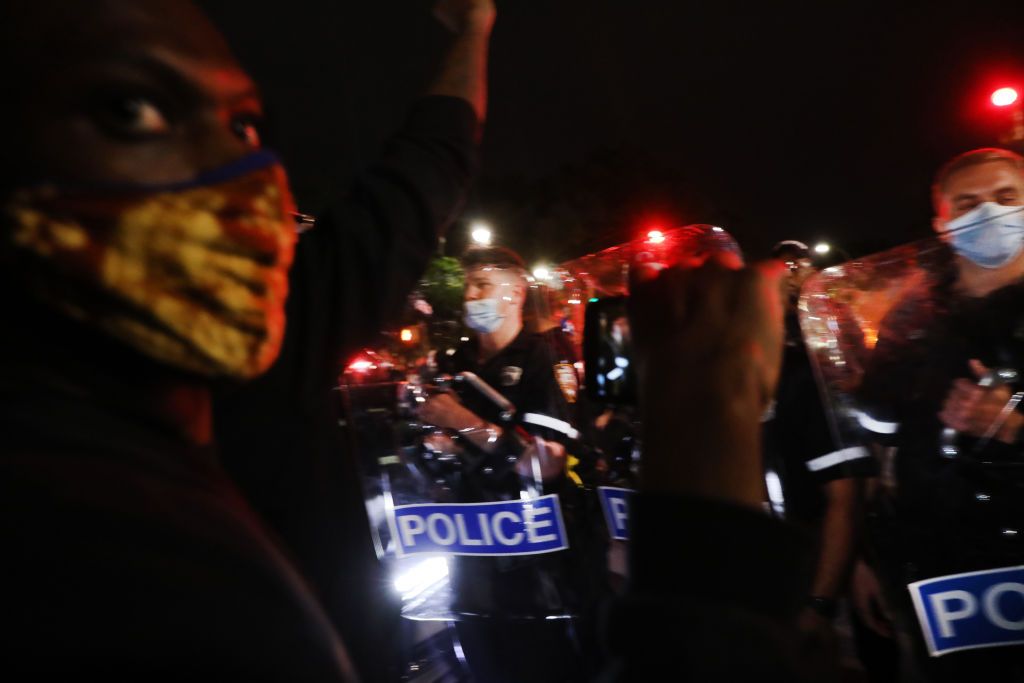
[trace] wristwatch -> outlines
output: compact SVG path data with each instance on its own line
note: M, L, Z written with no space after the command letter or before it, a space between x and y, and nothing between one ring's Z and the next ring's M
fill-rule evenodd
M838 601L834 598L812 595L807 598L806 605L823 617L827 619L832 619L836 617L838 610Z

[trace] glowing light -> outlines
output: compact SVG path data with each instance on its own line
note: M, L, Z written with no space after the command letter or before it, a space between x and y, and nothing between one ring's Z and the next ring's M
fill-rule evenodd
M597 297L593 297L589 299L588 302L593 303L599 301L599 300Z
M831 247L828 243L822 242L814 245L814 251L816 254L823 255L827 254L831 251Z
M487 224L480 222L475 222L470 227L470 236L473 242L480 246L490 246L493 240L493 231Z
M665 241L665 237L664 233L660 230L650 230L647 234L647 242L653 244L660 244Z
M991 102L998 107L1004 107L1009 106L1018 101L1019 97L1018 91L1016 89L1008 87L1004 87L993 92L991 96Z
M371 361L362 359L352 362L349 366L349 368L354 371L363 373L366 372L374 367L374 365Z
M577 305L581 304L581 300L577 299L569 299L567 303L571 305Z
M403 328L400 332L400 340L407 343L413 341L413 331L409 328Z
M418 563L397 576L393 581L394 589L407 601L415 597L439 583L448 577L448 570L447 563L443 557L433 557Z
M549 268L545 266L536 266L532 272L534 277L538 280L546 280L551 277L551 273Z

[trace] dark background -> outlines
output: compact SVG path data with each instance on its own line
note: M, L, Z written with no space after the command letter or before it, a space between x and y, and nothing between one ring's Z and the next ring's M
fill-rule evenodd
M929 179L943 159L974 146L995 144L1009 117L987 103L991 89L1008 83L1024 87L1024 2L822 2L813 3L657 0L501 0L491 53L491 101L484 145L483 173L462 222L452 229L449 252L462 248L467 220L482 218L494 225L499 242L520 249L529 260L562 261L627 239L648 228L710 221L730 229L751 257L761 256L778 239L830 240L854 256L929 234ZM427 85L449 37L432 19L429 0L242 2L211 0L203 2L262 86L269 106L271 142L284 154L301 207L312 214L342 192L354 173L371 163L383 140L401 123L406 105Z

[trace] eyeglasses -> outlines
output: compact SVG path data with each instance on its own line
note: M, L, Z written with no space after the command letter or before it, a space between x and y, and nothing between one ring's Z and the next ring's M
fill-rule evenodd
M292 216L296 224L296 231L301 234L303 232L315 226L316 217L311 215L297 212L293 212Z

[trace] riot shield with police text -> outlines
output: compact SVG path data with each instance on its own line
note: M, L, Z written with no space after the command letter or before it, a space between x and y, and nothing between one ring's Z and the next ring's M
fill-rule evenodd
M416 620L460 621L469 619L542 620L574 618L597 602L605 572L601 513L587 492L599 470L579 424L581 401L578 362L566 324L566 308L580 301L557 273L541 281L514 265L483 262L468 270L458 309L443 320L437 300L415 299L403 326L389 333L385 348L365 351L349 363L338 388L358 461L376 549L402 602L403 617Z
M799 303L804 340L816 366L838 448L828 456L835 462L873 457L880 461L882 491L873 508L870 540L896 609L904 607L908 622L918 624L929 654L935 657L965 649L983 649L1024 642L1024 583L1019 583L1024 556L1024 440L1018 428L1022 418L1019 404L1024 394L1024 262L1019 231L1015 240L1000 240L1000 226L988 221L822 270L805 283ZM1001 217L1024 211L1022 207L1003 207Z

